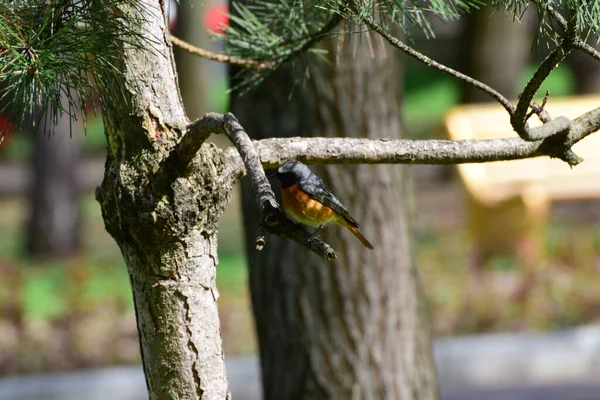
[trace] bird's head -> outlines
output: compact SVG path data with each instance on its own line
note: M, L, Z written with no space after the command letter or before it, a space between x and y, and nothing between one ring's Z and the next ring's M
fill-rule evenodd
M285 163L277 169L275 176L281 183L284 189L298 183L302 180L310 177L311 173L310 169L301 162L294 160Z

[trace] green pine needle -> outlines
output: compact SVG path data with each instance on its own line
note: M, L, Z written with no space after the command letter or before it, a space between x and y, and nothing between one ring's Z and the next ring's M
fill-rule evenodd
M124 4L137 8L137 1L115 0L96 1L92 0L58 0L52 1L34 0L0 2L0 102L0 112L8 112L19 125L25 126L35 132L42 126L51 129L65 113L72 121L79 119L86 120L86 104L91 104L94 110L95 99L100 98L104 101L123 101L122 81L117 66L121 49L124 44L141 45L141 36L137 29L138 21L125 20L114 11ZM110 83L106 82L107 77L112 77Z

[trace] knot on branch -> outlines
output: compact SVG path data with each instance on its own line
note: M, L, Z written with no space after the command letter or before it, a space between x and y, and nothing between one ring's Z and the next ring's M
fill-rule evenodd
M568 133L571 127L571 123L570 119L564 116L560 116L548 122L547 122L540 126L534 128L530 128L527 124L525 127L525 134L523 138L528 141L535 141L547 139L554 136L559 136L564 135Z
M540 147L544 154L546 154L552 158L557 158L565 162L572 167L577 165L583 161L583 158L579 157L572 149L572 144L569 140L569 128L544 139ZM563 116L558 118L564 118Z

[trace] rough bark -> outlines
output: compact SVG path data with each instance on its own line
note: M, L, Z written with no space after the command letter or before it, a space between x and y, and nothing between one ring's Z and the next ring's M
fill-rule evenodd
M208 143L201 147L198 155L186 169L182 170L166 155L175 147L187 122L178 90L172 52L167 40L168 30L165 24L163 1L143 0L145 17L140 29L153 43L144 50L131 46L124 46L121 67L125 76L125 91L129 102L102 104L108 144L108 155L103 183L97 190L97 198L101 205L106 228L118 244L126 261L132 288L140 340L141 353L150 399L218 399L229 398L225 372L216 302L218 294L215 284L217 257L217 222L230 196L231 187L217 183L223 167L216 148ZM137 13L134 9L124 8L120 12Z
M255 203L246 184L244 191L244 210L252 301L259 341L264 395L265 399L376 398L405 399L429 399L438 397L425 311L412 251L409 210L410 186L407 167L393 166L346 167L315 169L361 224L361 231L375 244L375 251L367 250L348 232L339 227L325 227L324 238L340 253L336 261L327 263L289 241L271 237L265 250L258 252L253 247L257 221ZM292 67L279 71L251 96L233 99L233 110L252 137L304 135L366 137L394 137L401 131L397 79L399 66L380 40L365 36L353 36L329 42L329 63L320 63L312 69L310 91L292 86L296 76ZM292 102L285 102L293 89Z
M80 249L81 239L79 200L80 193L77 176L80 148L76 123L74 122L75 135L71 136L71 121L68 115L64 114L59 120L52 133L39 132L34 139L34 149L31 162L32 177L29 198L30 215L27 227L27 239L26 246L27 254L34 257L59 258L72 255Z

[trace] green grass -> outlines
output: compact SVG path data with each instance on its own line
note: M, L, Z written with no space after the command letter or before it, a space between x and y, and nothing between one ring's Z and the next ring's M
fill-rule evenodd
M120 309L132 309L133 305L126 266L117 245L104 229L99 204L90 196L83 198L81 206L83 220L86 228L83 254L72 259L52 262L30 260L22 255L22 222L25 216L25 209L21 201L0 201L0 252L3 260L10 260L18 266L21 272L24 317L35 319L56 319L64 317L75 308L82 311L92 310L108 302ZM219 264L217 268L217 284L220 292L226 296L240 296L246 289L246 274L245 259L240 250L240 231L223 226L222 229L229 242L225 247L230 249L219 254ZM226 217L229 227L238 225L232 223L236 217L228 213Z
M219 263L217 266L217 286L220 292L224 292L234 295L240 295L246 291L246 283L247 273L246 260L243 254L239 253L227 253L219 255Z
M22 292L23 300L23 314L26 319L50 319L62 317L69 312L68 305L64 295L62 288L64 284L63 274L61 268L55 266L49 265L43 269L35 270L32 268L24 268Z
M65 317L75 309L79 311L87 311L92 310L108 302L123 310L133 309L133 304L126 266L120 256L105 258L104 262L99 262L91 257L80 258L66 262L54 262L48 263L17 260L22 270L23 317L31 319L56 319ZM244 257L240 254L226 254L220 256L220 262L217 268L217 286L220 292L227 296L239 296L246 292L246 269Z

